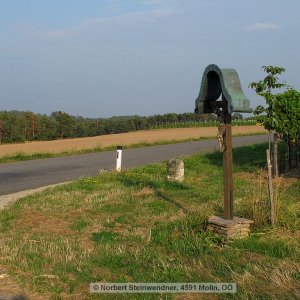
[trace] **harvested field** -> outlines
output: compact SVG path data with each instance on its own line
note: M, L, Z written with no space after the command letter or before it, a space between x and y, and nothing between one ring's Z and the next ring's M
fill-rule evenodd
M104 148L116 145L123 145L123 146L142 143L152 143L164 141L177 141L191 139L215 137L217 132L217 127L205 127L203 128L180 128L155 130L139 131L126 133L98 136L94 137L46 141L31 142L16 144L10 144L0 145L0 157L17 153L24 153L28 154L35 153L56 153L76 151L86 149L97 148L95 147ZM267 131L262 126L257 125L255 126L233 126L233 135L264 133Z

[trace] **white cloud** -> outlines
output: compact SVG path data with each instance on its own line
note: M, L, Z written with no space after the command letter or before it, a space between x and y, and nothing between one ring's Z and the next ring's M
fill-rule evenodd
M117 16L111 17L92 18L77 24L71 27L54 30L44 30L30 23L15 23L12 27L13 29L26 35L35 36L42 37L40 38L57 39L66 38L82 34L90 30L103 30L120 26L133 25L138 25L144 23L151 23L163 17L171 14L171 10L161 9L154 9L149 11L143 12L137 12L125 13Z
M267 23L263 23L255 22L254 24L246 27L246 30L251 31L258 31L271 30L275 30L280 28L282 27L272 22Z

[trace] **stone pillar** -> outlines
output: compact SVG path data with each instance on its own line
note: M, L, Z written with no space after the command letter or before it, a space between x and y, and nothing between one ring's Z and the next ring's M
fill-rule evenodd
M250 225L254 222L251 220L247 220L249 219L235 217L234 216L232 220L225 219L217 216L211 216L210 218L209 216L207 230L219 235L220 235L228 239L235 239L244 238L248 236L250 231Z
M167 164L167 177L168 181L175 181L182 182L184 179L184 163L182 160L178 159L171 159Z

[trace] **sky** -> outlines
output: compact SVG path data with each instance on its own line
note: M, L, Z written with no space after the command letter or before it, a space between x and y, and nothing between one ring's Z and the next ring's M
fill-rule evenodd
M235 0L0 0L0 110L16 110L47 114L60 110L76 116L93 117L105 117L125 115L151 115L155 114L193 112L195 99L198 95L203 72L207 65L216 64L221 68L234 68L238 72L244 93L249 98L252 108L263 103L263 99L256 95L254 91L248 88L249 82L261 80L265 75L260 67L264 65L280 66L286 68L286 72L279 78L300 91L300 37L300 0L253 0L249 1Z

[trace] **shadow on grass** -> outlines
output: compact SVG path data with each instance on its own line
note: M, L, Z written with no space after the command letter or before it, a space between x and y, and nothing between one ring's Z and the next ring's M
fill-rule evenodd
M170 203L178 209L183 211L185 213L189 213L188 209L167 195L166 193L162 192L162 190L188 190L191 188L187 184L183 183L175 182L171 182L159 180L156 181L146 176L134 176L131 172L130 176L124 175L119 177L119 179L125 186L130 187L146 187L150 188L154 191L154 195L159 198ZM139 174L134 174L137 175Z
M266 155L267 143L258 144L247 146L237 148L233 149L233 163L235 171L255 172L258 168L264 168L266 165ZM222 158L223 154L219 152L215 152L213 153L209 153L204 156L209 160L209 162L219 167L223 167L223 160Z
M181 204L177 202L160 191L155 190L157 191L155 191L155 196L156 196L174 205L176 208L182 210L186 215L189 211L189 210L181 205Z

